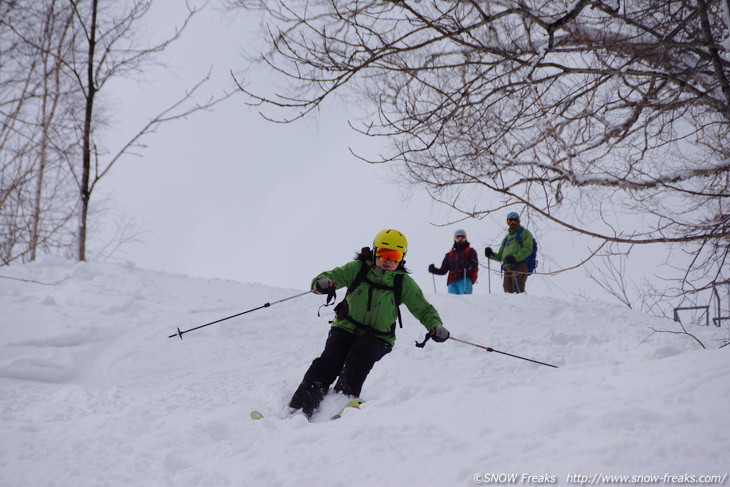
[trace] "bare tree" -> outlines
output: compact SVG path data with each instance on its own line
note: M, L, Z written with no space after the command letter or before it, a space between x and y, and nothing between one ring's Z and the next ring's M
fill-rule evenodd
M151 118L149 122L120 149L105 158L97 145L94 134L98 119L95 104L98 94L111 79L122 76L130 76L148 66L155 54L160 52L179 39L191 20L202 9L188 6L188 14L182 26L171 36L153 45L146 45L137 38L135 29L148 12L154 0L131 0L120 7L118 3L95 0L70 0L79 28L77 33L81 41L77 44L80 48L68 64L69 74L77 83L83 94L83 115L79 119L82 123L80 133L82 148L82 162L80 170L75 171L79 192L78 260L86 260L87 226L89 206L93 190L127 151L138 146L141 138L155 130L160 124L185 117L195 112L208 109L227 98L229 94L209 98L203 103L194 102L196 91L208 80L206 76L173 104Z
M3 3L0 19L0 114L0 212L0 263L6 264L19 259L35 259L38 248L65 248L69 243L69 236L63 230L74 210L67 204L72 195L64 181L67 174L62 155L58 153L59 144L73 134L64 120L63 101L68 98L67 87L59 75L63 50L68 48L67 36L70 19L70 9L59 0L45 0L37 2L19 1Z
M35 185L32 203L30 237L30 260L35 260L38 254L40 234L41 215L54 210L51 208L43 209L44 202L53 201L52 206L68 208L61 218L62 225L51 225L51 228L61 228L73 213L72 209L62 203L57 195L52 198L45 198L45 191L49 189L47 181L50 172L62 166L64 150L57 150L62 144L63 136L72 134L60 113L63 109L62 105L67 95L67 82L60 76L66 51L70 48L68 38L73 19L71 9L60 5L58 0L50 0L46 9L39 11L41 26L39 44L42 48L35 51L40 59L40 71L38 99L40 104L37 124L39 128L39 143L36 156Z
M125 155L142 146L142 139L166 122L183 118L195 112L208 109L231 95L226 93L197 103L196 96L209 77L205 76L169 106L162 109L117 149L106 147L99 142L101 129L107 121L107 116L99 107L100 95L111 80L123 77L134 78L153 65L157 55L180 38L192 19L203 7L187 7L187 14L181 26L163 40L154 42L142 34L142 25L154 0L111 1L107 0L18 0L9 4L0 4L3 16L0 20L0 41L14 61L12 71L19 78L7 83L0 81L0 116L3 122L0 134L0 147L7 144L13 151L3 151L0 193L0 219L14 223L6 229L2 226L0 246L4 264L19 258L35 259L39 245L46 244L48 235L63 235L67 247L70 216L78 217L78 226L73 229L74 254L80 260L87 259L87 238L92 194L97 185ZM10 72L2 62L0 70ZM69 201L69 187L74 198ZM62 208L60 215L54 208Z
M372 162L397 162L411 182L427 187L434 198L476 219L516 202L527 207L529 212L586 236L621 245L666 244L688 254L681 281L685 291L701 289L727 278L730 236L730 48L730 0L478 0L440 1L230 0L232 6L262 10L267 20L270 49L260 58L288 81L283 92L252 92L239 83L253 103L268 106L265 116L285 123L307 115L335 94L349 90L369 99L376 110L359 129L365 135L390 138L393 152Z

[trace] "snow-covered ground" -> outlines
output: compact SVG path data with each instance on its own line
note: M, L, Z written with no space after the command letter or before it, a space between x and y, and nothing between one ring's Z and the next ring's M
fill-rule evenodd
M308 365L324 345L331 307L316 316L323 297L307 295L184 335L183 341L169 334L303 292L230 281L198 279L125 267L46 258L39 263L0 269L0 466L0 487L230 486L464 486L494 483L567 485L581 480L609 482L608 475L625 475L624 486L636 481L664 484L718 474L726 483L730 465L730 347L716 349L728 337L728 329L697 327L690 330L709 347L705 351L688 335L653 333L652 329L677 331L676 324L605 303L582 300L565 301L529 295L452 296L429 293L452 336L559 366L550 368L452 341L415 348L425 331L404 308L404 326L394 351L374 367L362 394L367 403L335 422L323 419L340 406L337 397L326 400L323 414L311 424L301 416L285 418L286 403ZM252 408L268 416L259 422L248 419Z

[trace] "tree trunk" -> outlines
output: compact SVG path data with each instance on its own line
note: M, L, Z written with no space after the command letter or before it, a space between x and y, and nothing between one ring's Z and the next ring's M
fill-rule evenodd
M49 71L48 67L54 26L53 20L55 2L51 2L45 25L43 41L45 46L42 55L43 60L42 64L43 88L41 107L41 137L36 178L36 184L31 218L30 251L30 261L35 261L37 257L37 250L39 238L39 229L41 217L41 208L43 192L43 186L48 147L50 119L48 105L49 97L53 95L49 92Z
M92 0L91 21L89 27L89 44L87 64L87 92L85 98L85 114L83 130L83 136L82 175L80 183L80 196L79 200L80 206L79 218L80 218L78 241L78 261L86 261L87 223L88 211L90 196L91 143L93 105L96 92L94 74L94 59L96 43L96 20L98 0Z

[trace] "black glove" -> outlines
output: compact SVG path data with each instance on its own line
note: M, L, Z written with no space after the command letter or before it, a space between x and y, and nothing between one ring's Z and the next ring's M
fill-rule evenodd
M443 342L449 339L450 335L449 331L445 327L441 326L437 326L431 330L430 334L432 339L436 342Z
M436 268L434 264L430 264L428 268L429 273L435 274L437 269Z
M330 294L335 288L335 282L328 278L319 278L315 283L315 291L319 294Z
M488 258L490 258L494 253L491 247L486 247L484 253L485 251L485 256Z
M504 263L512 268L514 268L516 265L516 259L511 255L510 255L506 257L505 256Z

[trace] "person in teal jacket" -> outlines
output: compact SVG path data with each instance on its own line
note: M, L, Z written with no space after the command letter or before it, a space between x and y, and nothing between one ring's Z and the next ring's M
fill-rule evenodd
M533 252L534 238L528 230L521 226L519 214L515 212L511 212L507 215L508 233L496 254L490 247L485 248L485 257L502 262L502 268L504 272L503 288L505 293L518 293L525 292L526 281L529 274L528 265L525 261Z
M407 251L407 240L401 232L390 228L378 233L373 242L373 248L363 248L354 261L317 275L312 281L312 288L316 293L333 295L336 289L347 287L348 291L343 301L335 307L336 317L332 324L323 352L313 361L290 401L289 407L296 411L301 410L309 419L315 414L331 385L337 380L333 390L351 398L359 397L364 381L375 363L391 351L395 342L396 323L400 318L397 302L398 298L429 332L429 336L436 342L446 341L449 337L449 332L443 325L437 310L425 299L423 292L404 267L404 257Z

